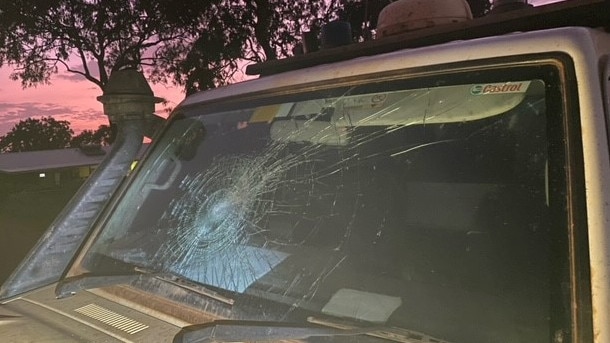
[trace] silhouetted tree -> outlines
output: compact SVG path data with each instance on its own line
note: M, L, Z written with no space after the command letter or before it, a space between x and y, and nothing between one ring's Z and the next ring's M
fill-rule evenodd
M111 145L114 141L116 137L116 132L108 125L100 125L96 131L94 133L94 139L100 143L102 145Z
M305 1L283 0L222 0L218 4L209 7L196 25L198 34L189 38L189 44L175 44L166 56L168 60L161 60L154 74L157 79L167 81L169 77L173 77L172 81L185 87L187 94L197 91L231 83L243 77L240 73L245 64L277 59L290 55L294 46L300 39L301 32L309 29L318 21L325 21L332 17L337 6L336 1L315 0Z
M0 2L0 66L7 64L14 68L13 79L20 80L24 87L49 82L53 74L62 69L81 76L103 89L112 70L137 66L142 67L155 82L175 83L190 89L204 89L231 82L244 63L272 59L287 55L303 26L307 26L314 18L331 14L326 0L295 1L291 0L212 0L190 1L156 0L108 0L100 1L78 0L22 0Z
M72 138L70 142L70 147L77 148L81 147L85 145L94 144L99 144L97 145L101 144L95 140L94 135L94 131L92 130L87 129L85 130L84 130L80 133Z
M84 145L99 145L106 146L112 144L114 140L114 135L113 131L109 125L100 125L97 130L90 130L88 129L84 130L80 133L72 138L70 142L70 146L78 148Z
M18 152L57 149L69 147L73 132L68 121L58 121L51 117L43 117L39 119L31 118L19 121L6 135L0 137L0 152Z
M369 31L376 28L378 13L393 0L334 0L330 1L318 0L303 1L283 0L263 0L237 1L222 0L213 10L213 15L201 22L201 34L193 38L192 44L180 46L173 50L176 56L160 69L162 78L173 74L175 83L185 86L187 94L199 90L206 89L234 82L239 75L240 67L247 63L271 60L288 56L294 47L301 40L303 31L319 29L322 24L336 18L349 21L352 27L354 40L361 41L370 38ZM467 0L475 17L481 16L490 10L491 4L490 0Z
M103 90L111 70L134 66L154 64L164 46L173 42L179 42L191 34L186 25L179 25L179 18L174 18L173 8L186 9L179 4L187 4L198 11L216 1L180 2L164 0L157 1L147 0L109 0L99 1L77 0L22 0L0 2L0 65L9 64L15 68L11 78L21 81L24 88L49 81L52 75L62 68L67 71L81 76L95 84Z
M286 57L300 40L302 32L315 28L321 23L341 17L351 21L356 41L366 38L368 30L374 29L379 11L392 0L212 0L190 1L158 0L107 0L101 1L79 0L22 0L18 1L0 1L0 66L8 64L14 68L13 79L21 81L24 87L47 82L60 68L81 76L103 89L112 70L128 67L141 67L153 82L171 83L183 86L188 93L230 83L240 79L240 72L245 64ZM490 7L489 0L468 0L475 16L484 14Z

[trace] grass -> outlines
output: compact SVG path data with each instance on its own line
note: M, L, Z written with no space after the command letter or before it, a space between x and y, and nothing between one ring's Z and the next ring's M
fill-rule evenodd
M80 183L73 183L57 189L30 191L23 191L6 196L0 204L0 284L4 282L38 240L80 186Z

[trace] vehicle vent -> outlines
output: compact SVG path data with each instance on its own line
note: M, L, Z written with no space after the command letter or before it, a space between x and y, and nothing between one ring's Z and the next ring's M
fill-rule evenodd
M75 309L74 311L86 316L97 320L129 334L134 334L148 328L148 326L129 318L104 308L95 304L91 304Z

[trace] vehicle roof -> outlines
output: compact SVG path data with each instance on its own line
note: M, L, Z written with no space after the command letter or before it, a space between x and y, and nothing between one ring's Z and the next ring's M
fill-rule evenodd
M298 69L197 93L186 98L178 107L179 108L197 104L229 99L242 100L249 95L254 95L271 90L287 89L296 85L317 84L329 80L348 79L356 76L410 68L423 67L502 57L548 53L566 53L576 60L586 58L585 56L598 55L603 52L596 51L596 35L607 34L594 29L579 27L563 27L539 31L512 33L499 36L486 37L464 41L454 41L442 44L411 49L400 50L372 56L365 56L334 63L323 64L304 69Z

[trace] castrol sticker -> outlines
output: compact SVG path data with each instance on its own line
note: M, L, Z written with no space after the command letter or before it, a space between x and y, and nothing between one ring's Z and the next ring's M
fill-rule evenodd
M520 82L495 83L485 84L478 84L471 87L470 93L473 95L498 94L522 93L526 92L530 84L530 81L524 81Z

